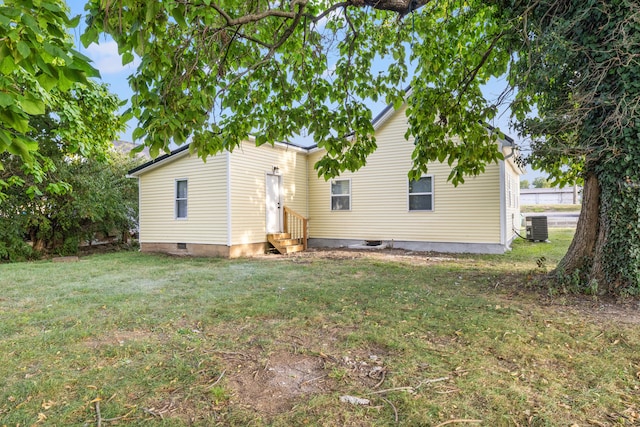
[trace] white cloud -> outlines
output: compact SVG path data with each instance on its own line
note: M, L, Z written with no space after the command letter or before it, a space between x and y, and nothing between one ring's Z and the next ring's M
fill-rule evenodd
M93 60L93 66L99 70L101 75L112 74L117 74L125 70L132 73L141 61L136 55L133 62L123 66L121 56L119 55L117 45L115 41L111 40L97 44L93 43L86 48L85 54Z

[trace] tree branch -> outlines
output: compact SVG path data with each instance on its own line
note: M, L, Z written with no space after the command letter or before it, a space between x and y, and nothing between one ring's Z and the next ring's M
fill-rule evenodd
M401 17L422 7L432 0L348 0L333 4L328 8L317 15L306 15L312 22L316 23L334 11L343 7L370 7L374 9L394 12L398 13ZM291 11L287 11L279 9L269 9L263 12L248 14L237 18L233 18L217 3L211 3L211 7L215 9L225 21L227 26L231 26L242 25L259 21L269 17L278 17L288 19L295 19L298 13L294 11L294 7L299 6L306 7L308 0L293 0L290 4ZM188 3L188 0L183 3Z
M268 62L273 55L275 54L276 50L282 46L295 30L303 15L304 6L306 5L306 1L296 2L300 3L298 11L294 17L294 20L291 24L283 33L276 43L274 43L267 54L260 61L255 63L244 71L235 76L231 81L216 93L216 98L234 84L245 75L257 69Z
M313 23L316 23L328 15L332 12L340 8L345 7L351 6L353 3L352 1L346 1L342 2L339 2L334 4L318 15L314 16L309 16L309 17Z
M402 17L422 7L432 0L352 0L352 4L355 6L368 6L378 10L384 10L399 13Z
M242 25L259 21L269 17L279 17L289 19L295 19L299 14L299 12L292 11L296 6L304 8L307 4L307 0L293 0L290 5L291 11L289 12L278 9L269 9L263 12L249 14L233 19L221 6L214 2L210 4L223 18L226 22L226 26L235 26Z
M490 45L479 62L474 69L467 74L463 80L463 85L462 89L459 93L458 102L460 102L461 96L465 93L468 88L470 84L476 77L478 73L489 58L493 50L498 42L505 34L503 31L495 36Z

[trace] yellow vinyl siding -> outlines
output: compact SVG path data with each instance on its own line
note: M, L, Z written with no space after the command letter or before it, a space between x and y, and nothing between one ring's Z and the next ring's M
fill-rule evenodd
M310 215L309 216L310 238L355 239L474 243L500 243L500 167L495 164L488 165L484 174L466 179L466 183L455 187L446 181L451 169L445 164L430 164L428 175L433 175L434 211L408 211L408 181L407 174L411 166L412 141L406 141L403 136L407 128L404 108L394 114L376 133L378 149L367 159L367 165L355 173L345 172L339 178L351 178L351 211L330 211L330 183L314 177L318 175L311 169L325 151L318 151L311 154L309 160Z
M232 224L231 228L232 236L231 241L232 245L266 242L266 192L265 183L267 173L272 173L273 166L278 166L278 173L282 178L282 204L291 208L303 215L307 216L307 154L292 147L288 148L284 147L267 145L256 147L254 142L249 141L243 143L231 153L231 208Z
M313 165L325 154L323 150L308 151L282 145L256 147L254 141L245 141L231 153L224 153L208 158L206 163L196 156L180 153L163 164L152 165L139 173L140 191L140 243L183 243L234 246L258 244L266 242L266 179L276 165L282 179L281 203L309 219L309 237L319 239L340 239L502 245L512 239L514 223L519 221L519 170L510 159L503 163L487 165L485 173L479 176L466 178L466 183L455 187L447 181L451 168L446 164L432 163L427 174L433 177L433 211L409 211L408 179L414 142L404 140L407 124L404 107L389 117L376 131L378 149L367 159L367 165L355 173L345 172L339 178L350 180L350 211L331 211L331 182L318 177ZM188 179L187 219L175 219L175 186L178 179ZM508 204L508 189L517 203ZM501 224L501 211L506 217Z
M206 164L196 155L187 155L144 172L139 176L140 190L140 243L178 243L227 244L226 173L226 153L208 158ZM187 219L175 219L175 183L177 179L188 179Z

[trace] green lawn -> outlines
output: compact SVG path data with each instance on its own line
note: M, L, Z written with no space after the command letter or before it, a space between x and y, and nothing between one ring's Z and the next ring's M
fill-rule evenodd
M551 205L524 205L520 207L520 212L534 212L538 213L547 212L558 212L579 213L581 209L581 204L553 204Z
M503 256L424 257L413 254L364 256L348 251L236 260L178 258L129 252L86 257L75 263L42 262L0 265L0 426L223 425L253 426L270 425L381 426L394 425L571 426L638 425L640 421L640 327L626 311L601 301L548 292L537 286L539 272L552 269L569 243L571 231L551 229L550 243L515 242L513 251ZM370 400L365 406L340 401L342 395Z

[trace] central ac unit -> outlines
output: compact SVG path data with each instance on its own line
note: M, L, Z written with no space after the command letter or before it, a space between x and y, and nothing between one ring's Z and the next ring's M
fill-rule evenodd
M526 232L526 236L527 240L534 241L546 241L548 238L548 233L547 216L530 216L525 218Z

